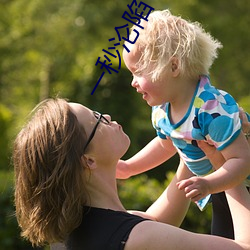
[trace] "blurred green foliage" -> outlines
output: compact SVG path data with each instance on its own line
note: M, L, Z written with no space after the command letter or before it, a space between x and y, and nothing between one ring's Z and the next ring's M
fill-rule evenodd
M123 63L119 73L105 74L100 84L93 95L90 94L100 76L102 71L100 67L95 67L96 59L104 55L101 49L107 49L110 45L108 39L116 36L115 27L125 25L127 21L122 19L122 15L132 1L104 0L59 0L0 0L0 149L0 169L4 171L0 174L1 191L0 204L1 210L0 249L22 249L24 242L15 243L19 240L17 225L10 215L14 213L12 190L12 182L4 182L12 168L10 161L12 141L22 125L30 110L41 100L50 96L58 95L86 105L95 110L109 113L113 118L123 125L124 129L131 137L131 147L125 158L135 153L155 136L150 120L150 109L141 98L130 86L131 76ZM175 1L167 0L148 0L144 2L158 10L168 8L175 14L180 15L187 19L201 22L205 29L222 42L224 46L211 70L211 77L214 85L229 92L234 96L241 106L250 112L250 90L248 80L250 76L249 66L250 62L249 52L250 34L248 26L250 22L250 9L249 0L206 1L198 0ZM143 175L119 183L120 193L124 203L130 209L145 209L157 196L165 186L166 172L175 170L178 163L178 157L174 157L167 163ZM192 204L183 226L194 231L209 232L211 213L210 209L202 213ZM118 61L113 59L112 63L117 66ZM120 55L123 47L119 47Z
M139 210L144 211L159 197L162 192L168 185L172 179L175 173L171 171L168 171L165 177L165 181L161 182L154 178L149 178L146 174L142 174L138 176L133 177L127 180L119 180L118 183L119 191L119 195L122 201L126 208L134 210ZM210 204L202 213L194 203L190 203L190 207L185 219L182 224L180 228L186 229L190 231L204 233L210 233L211 217L212 209Z
M0 181L1 179L0 188L0 208L1 206L0 213L0 249L13 250L29 250L33 249L31 245L27 242L21 239L20 234L20 230L16 221L14 208L13 203L13 172L9 171L0 171Z

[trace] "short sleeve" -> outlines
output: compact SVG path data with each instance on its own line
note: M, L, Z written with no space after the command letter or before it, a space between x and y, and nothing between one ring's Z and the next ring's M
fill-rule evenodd
M168 132L172 130L169 122L167 118L166 120L167 115L166 110L166 104L161 106L156 106L152 108L151 118L153 127L156 131L157 136L158 136L162 139L167 139L170 134Z
M167 139L166 135L162 134L160 131L156 131L157 136L161 138L162 139Z
M208 99L203 99L204 103L199 110L198 115L198 122L202 133L210 144L213 144L218 150L222 150L232 143L236 139L240 133L241 129L241 122L239 116L239 111L238 106L232 96L224 91L218 90L214 91ZM202 96L199 97L202 98Z

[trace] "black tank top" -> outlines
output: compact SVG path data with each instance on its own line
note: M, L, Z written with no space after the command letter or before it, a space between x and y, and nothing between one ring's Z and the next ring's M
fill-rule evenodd
M83 217L82 222L79 227L74 230L70 235L66 243L66 249L69 250L123 250L130 233L134 226L141 222L146 220L144 218L124 212L116 211L108 209L95 208L91 207L85 207L85 209Z

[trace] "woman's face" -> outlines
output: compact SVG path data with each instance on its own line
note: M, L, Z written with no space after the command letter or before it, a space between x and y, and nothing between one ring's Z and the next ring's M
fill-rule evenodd
M91 110L80 104L76 103L68 103L73 113L76 115L79 122L84 128L86 132L87 136L87 140L89 139L91 134L96 126L96 130L92 139L86 149L89 149L95 153L93 154L100 155L104 160L104 156L108 156L108 158L115 158L119 159L124 155L128 148L130 144L130 140L128 136L124 132L121 125L114 121L111 121L111 117L108 115L103 115L104 119L102 118L98 123L98 116Z

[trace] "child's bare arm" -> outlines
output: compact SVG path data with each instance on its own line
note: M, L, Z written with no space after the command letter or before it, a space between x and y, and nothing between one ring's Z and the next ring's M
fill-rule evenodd
M216 171L204 177L193 177L187 180L181 181L178 185L179 189L184 189L187 197L193 199L191 200L196 201L204 197L210 193L215 193L223 191L233 187L239 184L245 180L250 173L250 150L249 145L246 140L242 132L235 141L221 152L221 156L223 156L225 160L224 164ZM210 154L210 159L213 159L214 162L218 162L223 163L223 158L218 159L220 160L215 159Z
M161 164L173 156L176 152L176 150L173 145L171 140L167 139L167 140L160 139L159 137L155 137L152 141L148 143L145 147L132 157L129 159L125 161L122 160L118 162L117 169L116 177L121 179L125 179L130 177L131 176L136 175L151 169Z

